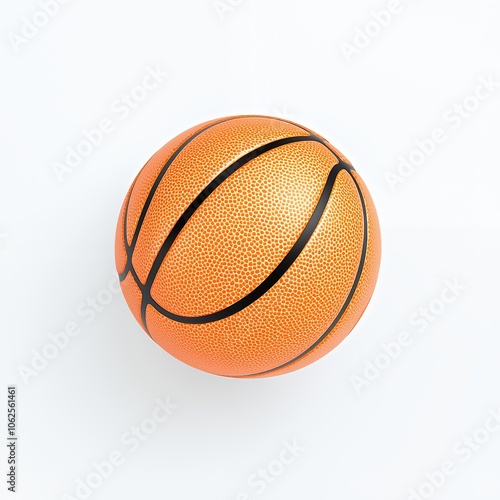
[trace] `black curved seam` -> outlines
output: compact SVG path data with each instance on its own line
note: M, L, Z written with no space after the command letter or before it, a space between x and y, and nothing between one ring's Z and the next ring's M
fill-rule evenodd
M247 153L227 167L210 182L198 195L179 218L162 245L154 261L145 283L142 289L143 295L141 306L141 315L144 325L146 325L146 311L147 305L158 306L153 300L151 296L150 290L153 283L166 255L177 237L185 225L200 206L226 179L240 168L259 156L279 147L292 143L310 141L319 142L317 137L309 135L305 136L295 136L279 139L263 145ZM165 316L169 317L173 313L169 313ZM193 317L192 323L197 323Z
M310 239L316 228L326 207L337 176L340 171L350 169L346 163L337 163L331 170L317 204L310 218L301 234L289 251L273 271L253 290L248 294L231 305L214 313L201 316L190 317L174 314L165 309L160 306L151 298L151 305L159 312L170 319L178 322L192 324L204 324L221 320L239 312L247 307L257 300L275 285L292 265L298 257Z
M127 226L127 221L128 209L133 190L139 175L139 173L134 179L130 188L130 193L127 199L127 201L125 207L124 215L123 230L123 240L127 257L126 262L126 264L123 272L118 274L120 276L124 273L127 268L128 262L128 249L129 247L126 234Z
M126 229L126 222L128 214L128 201L126 209L124 224L124 239L127 256L127 260L125 268L123 272L119 274L120 281L123 281L126 277L132 266L132 257L144 220L155 193L161 181L171 165L186 146L203 133L211 128L223 123L240 118L238 117L231 117L209 125L196 133L192 136L184 141L173 153L162 168L155 180L140 214L130 246L128 243ZM151 160L151 157L146 164Z
M312 344L309 348L293 359L277 367L262 372L246 375L235 376L241 378L253 377L270 373L283 368L299 360L309 353L325 340L341 319L348 307L353 297L359 283L364 267L366 261L366 257L368 240L368 220L366 206L364 197L358 183L350 171L349 174L355 183L360 199L362 205L364 225L362 250L358 269L350 291L341 309L326 331L322 334L320 338Z
M327 149L340 161L342 161L334 150L332 146L326 140L321 137L317 136L314 132L292 121L277 117L273 119L292 125L318 138L318 142L320 142ZM343 162L351 166L351 170L355 171L354 167L347 162Z
M130 273L135 283L141 291L141 297L145 296L144 295L144 286L140 280L138 275L135 269L131 265L130 269ZM146 321L145 310L144 311L144 316L142 313L142 301L141 303L141 319L143 324L143 328L147 334L148 335L152 338L147 325Z
M126 254L127 258L124 270L119 275L120 282L124 280L129 272L132 268L132 257L144 220L157 188L169 167L184 148L193 140L207 130L220 124L230 121L243 118L267 118L276 120L293 126L302 130L311 136L316 138L317 141L325 147L341 162L336 153L323 138L317 136L311 131L295 122L277 117L273 117L262 115L243 115L223 119L204 128L182 143L172 155L159 173L149 193L142 210L130 245L128 243L126 222L128 217L128 211L130 199L132 195L132 190L127 202L124 219L124 241ZM132 186L133 187L140 173L136 177ZM154 154L146 163L150 161Z

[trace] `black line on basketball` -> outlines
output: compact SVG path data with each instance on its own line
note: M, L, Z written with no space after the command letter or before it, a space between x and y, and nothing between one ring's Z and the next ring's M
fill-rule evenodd
M120 281L123 281L128 273L129 259L128 249L129 247L126 234L127 228L127 216L129 203L132 196L132 193L139 175L139 173L135 178L130 188L130 193L127 199L125 208L123 226L123 234L124 238L123 239L126 255L126 260L124 269L121 274L119 272L119 277ZM123 274L123 279L121 278Z
M126 222L128 215L128 208L132 192L127 202L124 220L124 239L127 256L126 266L123 272L119 274L120 281L124 280L131 269L132 263L132 257L139 235L142 226L148 210L158 186L169 168L184 148L196 138L209 129L223 123L241 118L236 116L225 119L212 124L200 130L181 144L170 157L156 178L141 211L130 246L128 243ZM151 160L151 157L146 164Z
M257 300L276 284L279 280L296 260L313 234L326 207L337 176L340 171L350 167L344 163L338 163L331 169L319 200L309 220L301 234L287 254L269 276L247 295L231 305L223 309L211 314L201 316L191 317L174 314L166 310L151 299L153 307L165 316L171 319L182 323L195 324L202 324L221 320L239 312Z
M347 309L353 297L359 283L366 259L368 236L368 221L365 201L361 190L357 181L350 171L349 174L355 183L360 199L362 205L364 225L362 250L358 269L350 291L341 309L331 324L318 340L312 344L309 348L293 359L277 367L261 372L253 374L238 376L241 378L250 377L267 374L285 367L299 360L310 352L328 337L328 336L338 323Z
M338 155L330 144L326 140L321 137L317 136L315 133L301 125L289 120L282 118L272 118L277 120L294 126L308 133L317 137L319 142L327 149L340 161L341 160ZM351 166L351 170L355 171L354 167L347 162L343 162Z
M307 136L296 136L280 139L261 146L244 155L225 169L210 183L206 187L195 199L188 207L178 220L167 237L157 255L151 269L146 282L143 288L143 300L141 306L141 313L144 323L146 307L149 304L164 315L179 322L195 324L208 323L217 319L205 319L205 316L197 317L189 317L176 315L162 308L151 296L150 289L165 257L179 233L198 208L219 185L237 170L259 156L279 147L292 143L310 141L319 142L318 138L309 135ZM226 317L233 313L222 316L225 310L219 312L222 317Z

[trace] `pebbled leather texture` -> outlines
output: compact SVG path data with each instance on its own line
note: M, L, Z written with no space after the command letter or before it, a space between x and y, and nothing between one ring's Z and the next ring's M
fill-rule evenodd
M302 126L276 118L257 116L241 116L219 119L194 127L170 141L151 158L137 176L124 201L117 226L115 250L117 270L120 274L123 293L133 314L154 341L175 357L192 366L214 374L236 377L262 377L286 373L310 364L330 351L346 337L363 313L373 293L379 268L381 249L379 224L373 201L359 174L347 165L347 159L325 140ZM316 211L330 174L336 165L338 171L318 221L312 228L305 245L277 281L264 293L230 316L197 324L189 323L189 318L214 314L246 299L287 257ZM277 147L253 156L252 151L279 140ZM225 173L239 160L244 163L226 177ZM174 239L171 233L180 219L182 227ZM216 179L213 190L204 191Z

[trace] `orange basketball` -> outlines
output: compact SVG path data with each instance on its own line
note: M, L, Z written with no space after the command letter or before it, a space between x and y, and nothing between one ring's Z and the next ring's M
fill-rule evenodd
M196 368L219 375L235 377L266 377L294 371L319 359L340 343L354 327L366 308L376 284L380 260L380 233L376 210L365 184L346 158L323 138L306 128L282 119L259 116L235 116L207 122L190 129L173 139L153 155L136 177L123 203L116 231L116 264L125 298L136 319L155 342L178 359Z

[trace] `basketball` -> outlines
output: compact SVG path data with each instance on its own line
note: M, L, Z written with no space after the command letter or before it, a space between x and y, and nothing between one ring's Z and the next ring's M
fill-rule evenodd
M283 119L260 116L235 116L210 121L189 129L169 142L155 153L135 178L123 202L117 225L115 248L116 265L124 297L135 318L151 339L174 357L195 368L222 376L252 378L280 375L305 367L331 351L351 332L369 303L377 280L381 251L380 230L375 206L364 182L348 160L323 137L300 125Z

